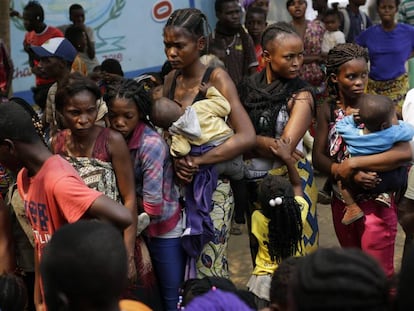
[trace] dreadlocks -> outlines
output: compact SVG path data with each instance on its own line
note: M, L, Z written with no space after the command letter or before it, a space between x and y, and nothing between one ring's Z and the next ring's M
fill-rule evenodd
M262 212L266 217L270 219L268 226L268 236L269 240L267 245L270 257L274 261L280 263L283 259L294 255L297 251L301 252L301 244L303 227L300 207L294 198L292 186L286 178L280 176L268 175L263 180L259 187L259 193L258 198L262 208ZM282 197L282 204L271 207L269 201L276 197Z

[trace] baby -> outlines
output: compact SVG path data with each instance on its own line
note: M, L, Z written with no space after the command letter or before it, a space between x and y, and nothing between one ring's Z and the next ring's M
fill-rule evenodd
M328 9L325 13L323 17L323 22L325 25L326 31L323 37L321 49L323 54L327 54L333 47L340 43L345 43L345 37L344 33L339 30L341 17L339 11L336 9Z
M233 130L228 126L225 120L231 110L231 106L225 97L215 88L203 83L200 87L200 91L205 95L206 99L197 101L183 111L182 107L176 102L164 97L155 100L152 110L151 121L157 126L169 131L171 135L171 141L170 152L173 157L183 157L190 153L191 148L195 146L203 146L203 149L214 148L222 143L234 134ZM235 180L241 180L244 174L242 157L240 156L232 160L214 165L218 175L224 175Z
M200 155L221 144L234 134L233 130L227 125L224 118L228 116L231 110L230 104L227 100L215 87L211 87L203 82L199 88L203 99L196 101L190 106L183 110L179 103L164 97L156 99L152 108L151 120L155 125L169 131L171 138L170 154L175 157L183 157L189 154L195 156ZM215 234L210 215L213 190L217 187L218 176L228 176L235 197L245 190L243 186L244 168L242 156L238 156L232 160L226 161L213 165L201 165L198 172L194 176L192 183L188 184L185 189L185 198L186 228L182 236L182 244L188 255L193 259L198 257L205 244L214 239Z
M402 141L410 141L414 135L414 127L407 123L400 121L396 125L396 113L395 106L390 98L380 95L363 95L358 100L359 112L355 115L348 116L337 122L336 127L337 132L344 140L348 151L351 156L369 155L383 152L389 149L396 143ZM388 208L391 204L391 197L388 193L396 191L403 187L406 181L407 171L403 166L392 171L380 173L379 176L380 183L375 188L364 191L376 195L375 200ZM351 197L356 195L345 192L349 191L344 187L339 186L341 193L345 200L348 196L347 208L342 223L349 224L363 217L363 212Z

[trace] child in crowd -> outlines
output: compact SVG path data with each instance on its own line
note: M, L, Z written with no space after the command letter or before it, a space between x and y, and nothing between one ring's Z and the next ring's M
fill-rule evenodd
M389 149L397 142L402 141L410 141L414 135L414 127L409 124L402 121L397 122L395 106L390 98L380 95L362 95L357 100L359 111L340 120L336 125L337 132L344 141L346 145L347 151L351 156L356 156L380 153ZM391 197L389 193L400 190L406 182L407 174L407 169L403 166L395 170L379 174L379 183L372 189L363 191L368 191L376 196L375 199L378 203L382 203L386 207L390 207L391 203ZM350 195L346 194L347 190L342 184L339 188L346 202L346 211L342 221L343 224L347 225L363 217L365 215L355 202ZM353 196L355 191L351 190Z
M133 308L130 301L119 301L119 298L127 286L127 256L121 233L108 223L103 222L82 220L76 223L64 226L56 232L46 247L40 265L40 270L44 284L46 307L50 310L84 311L89 310L119 310L128 311L136 310L149 311L148 307L136 301ZM129 309L123 307L124 304L130 305Z
M106 97L109 109L109 116L111 128L121 133L126 141L133 161L136 190L139 211L145 211L151 218L151 222L144 233L151 258L143 257L143 269L137 272L142 280L148 282L139 289L145 296L141 300L154 309L163 307L158 304L163 303L164 310L176 310L178 299L178 290L184 279L185 253L181 245L181 237L183 229L179 199L179 193L174 181L173 163L169 154L167 144L151 125L148 117L151 110L151 96L144 84L140 84L131 79L126 79L117 84L110 85ZM160 286L162 300L157 294L156 282L149 276L152 272L151 261Z
M81 57L79 53L84 53L87 45L86 35L83 29L80 26L72 25L66 29L65 34L65 38L69 40L78 52L78 53L73 62L71 66L72 72L80 72L82 75L87 76L88 72L86 64Z
M340 12L336 9L328 9L325 13L322 20L325 26L326 30L323 37L321 49L322 49L322 53L326 54L335 46L340 43L345 43L345 36L343 32L339 30L340 24Z
M291 256L282 261L278 267L275 271L272 277L270 291L270 302L269 311L288 311L288 298L289 282L292 276L296 272L301 261L304 257L299 257Z
M267 175L263 180L259 186L258 197L262 209L254 211L252 215L252 233L259 246L255 261L256 265L249 280L247 286L256 296L257 307L260 309L268 306L270 299L269 295L272 275L282 261L286 258L295 255L301 255L303 247L303 222L305 221L309 206L303 195L303 191L301 185L301 180L295 166L296 162L291 154L290 141L283 139L277 140L277 149L270 147L273 153L284 161L287 167L290 181L281 176L273 175Z
M256 69L259 73L265 66L265 63L262 57L263 51L261 43L261 36L267 25L266 18L267 14L265 10L259 7L250 6L247 11L245 19L245 26L254 43L257 60L259 64Z
M173 157L184 157L188 155L203 154L212 148L221 144L235 133L224 120L230 112L231 107L226 99L217 89L202 82L200 86L200 94L207 99L197 101L183 111L179 104L165 97L156 100L152 108L151 119L155 125L167 130L172 134L170 152ZM216 186L218 175L227 175L233 180L241 180L244 175L242 156L231 160L212 166L205 166L196 174L192 184L187 186L185 195L186 205L186 229L183 234L182 242L189 256L196 259L205 244L214 238L214 230L209 213L211 209L212 191ZM238 191L237 187L232 185L234 191Z

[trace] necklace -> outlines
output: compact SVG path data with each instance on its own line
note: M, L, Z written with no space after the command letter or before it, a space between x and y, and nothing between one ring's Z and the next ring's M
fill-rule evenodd
M238 38L238 33L236 33L233 38L232 42L228 45L227 46L225 51L227 56L231 55L230 54L230 48L232 48L236 41L237 36Z

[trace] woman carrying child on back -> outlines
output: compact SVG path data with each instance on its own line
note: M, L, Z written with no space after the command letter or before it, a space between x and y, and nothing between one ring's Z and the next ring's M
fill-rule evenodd
M271 145L270 148L273 153L285 162L288 172L289 180L284 177L275 175L267 175L260 184L258 190L258 200L262 209L255 210L252 215L251 231L259 246L255 261L256 266L253 271L247 286L251 292L255 293L257 308L261 309L268 306L270 302L269 294L272 276L274 272L283 259L295 255L301 255L304 248L303 239L303 222L305 222L309 209L309 205L304 197L300 177L296 168L296 161L291 154L291 141L283 138L277 141L276 149Z

